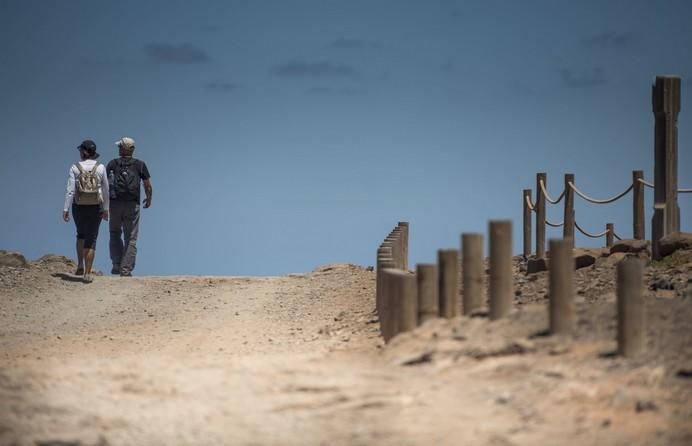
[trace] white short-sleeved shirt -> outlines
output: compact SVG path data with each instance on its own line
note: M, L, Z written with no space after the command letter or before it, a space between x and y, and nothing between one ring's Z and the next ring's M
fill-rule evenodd
M109 211L109 186L106 174L106 170L104 165L99 163L96 173L100 183L99 200L103 211ZM64 211L68 211L73 203L75 192L76 183L79 176L80 172L77 166L73 164L68 172L68 176L64 207ZM97 162L96 160L90 159L89 160L79 161L79 163L85 171L91 171Z

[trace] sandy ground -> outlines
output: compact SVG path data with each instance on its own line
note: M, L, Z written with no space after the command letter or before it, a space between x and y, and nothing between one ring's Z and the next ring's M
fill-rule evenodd
M577 332L570 339L544 336L547 325L546 273L524 276L517 261L515 311L505 320L490 322L484 317L432 321L383 345L374 311L374 272L354 265L329 265L308 273L277 277L98 277L89 285L74 280L69 260L49 255L25 268L0 267L0 445L373 445L534 445L538 444L599 445L691 445L692 437L692 299L686 294L692 283L692 263L647 268L646 284L663 284L664 290L649 290L649 339L647 353L636 359L624 359L611 355L615 348L614 263L603 260L577 274Z

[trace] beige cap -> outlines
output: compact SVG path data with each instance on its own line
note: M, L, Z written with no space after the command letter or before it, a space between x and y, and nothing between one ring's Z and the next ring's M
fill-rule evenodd
M115 145L119 147L132 148L136 147L135 146L135 142L133 138L127 137L122 137L121 139L115 142Z

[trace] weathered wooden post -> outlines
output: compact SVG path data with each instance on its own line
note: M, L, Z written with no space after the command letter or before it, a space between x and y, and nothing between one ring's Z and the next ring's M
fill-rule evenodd
M659 241L662 237L680 230L680 216L677 197L678 153L678 141L677 121L680 108L680 85L681 81L679 76L657 76L652 87L652 106L655 119L655 154L654 177L654 213L652 221L652 253L654 259L660 259Z
M438 273L437 265L431 264L417 264L416 269L418 308L418 323L421 324L430 319L437 318L439 314Z
M536 213L536 248L535 252L536 258L545 258L545 230L546 222L545 224L546 210L546 200L541 188L541 181L547 189L547 173L538 173L537 175L536 188L537 192L535 205Z
M572 242L568 239L550 239L549 291L549 308L550 334L567 334L572 332L574 327L574 320L573 297L574 293L573 276L575 265L572 250Z
M618 327L617 338L619 354L625 357L633 357L645 350L646 336L646 303L642 295L642 262L639 258L630 257L619 263L617 267L617 293Z
M381 245L377 251L376 285L376 308L378 316L381 318L382 292L382 272L385 267L389 268L393 267L393 263L391 246L387 246Z
M643 240L645 236L644 205L644 184L640 181L643 181L643 171L637 170L632 172L633 184L633 238L639 240Z
M396 270L394 260L391 258L383 258L380 263L382 269L379 280L381 288L380 295L380 306L379 313L380 329L383 337L387 342L389 334L392 330L393 318L393 314L396 310L395 305L397 304L393 300L390 292L391 284L391 279L387 279L384 272L389 269Z
M484 273L483 256L483 235L476 233L462 233L462 275L463 297L463 314L469 316L474 311L484 306L485 304L483 280Z
M609 249L613 246L614 242L614 224L612 223L607 223L606 226L606 245Z
M571 247L574 248L574 225L575 221L574 206L574 192L570 185L570 183L574 184L574 174L564 174L564 208L563 239L571 241Z
M490 253L489 302L489 316L492 321L506 316L510 311L512 307L513 292L512 287L512 228L511 221L507 220L497 220L489 222L489 232L490 238L489 249Z
M531 233L532 229L531 225L532 215L532 211L530 206L531 202L531 189L524 189L523 192L523 255L524 259L528 259L531 254Z
M438 268L439 316L446 318L453 318L457 316L458 312L459 290L459 258L457 250L438 250Z
M388 288L389 300L391 304L389 327L385 341L387 341L399 333L416 328L418 320L418 311L416 286L416 277L408 272L398 269L386 269L384 273L385 280L388 284Z
M402 256L402 269L407 271L409 267L408 259L409 243L409 222L405 222L401 221L402 222L398 222L398 226L401 230Z

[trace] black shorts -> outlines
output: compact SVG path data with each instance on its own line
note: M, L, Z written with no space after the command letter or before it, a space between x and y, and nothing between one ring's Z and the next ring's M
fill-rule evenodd
M101 220L101 212L100 205L81 205L73 204L72 211L77 231L77 239L84 240L84 249L95 249L97 239Z

